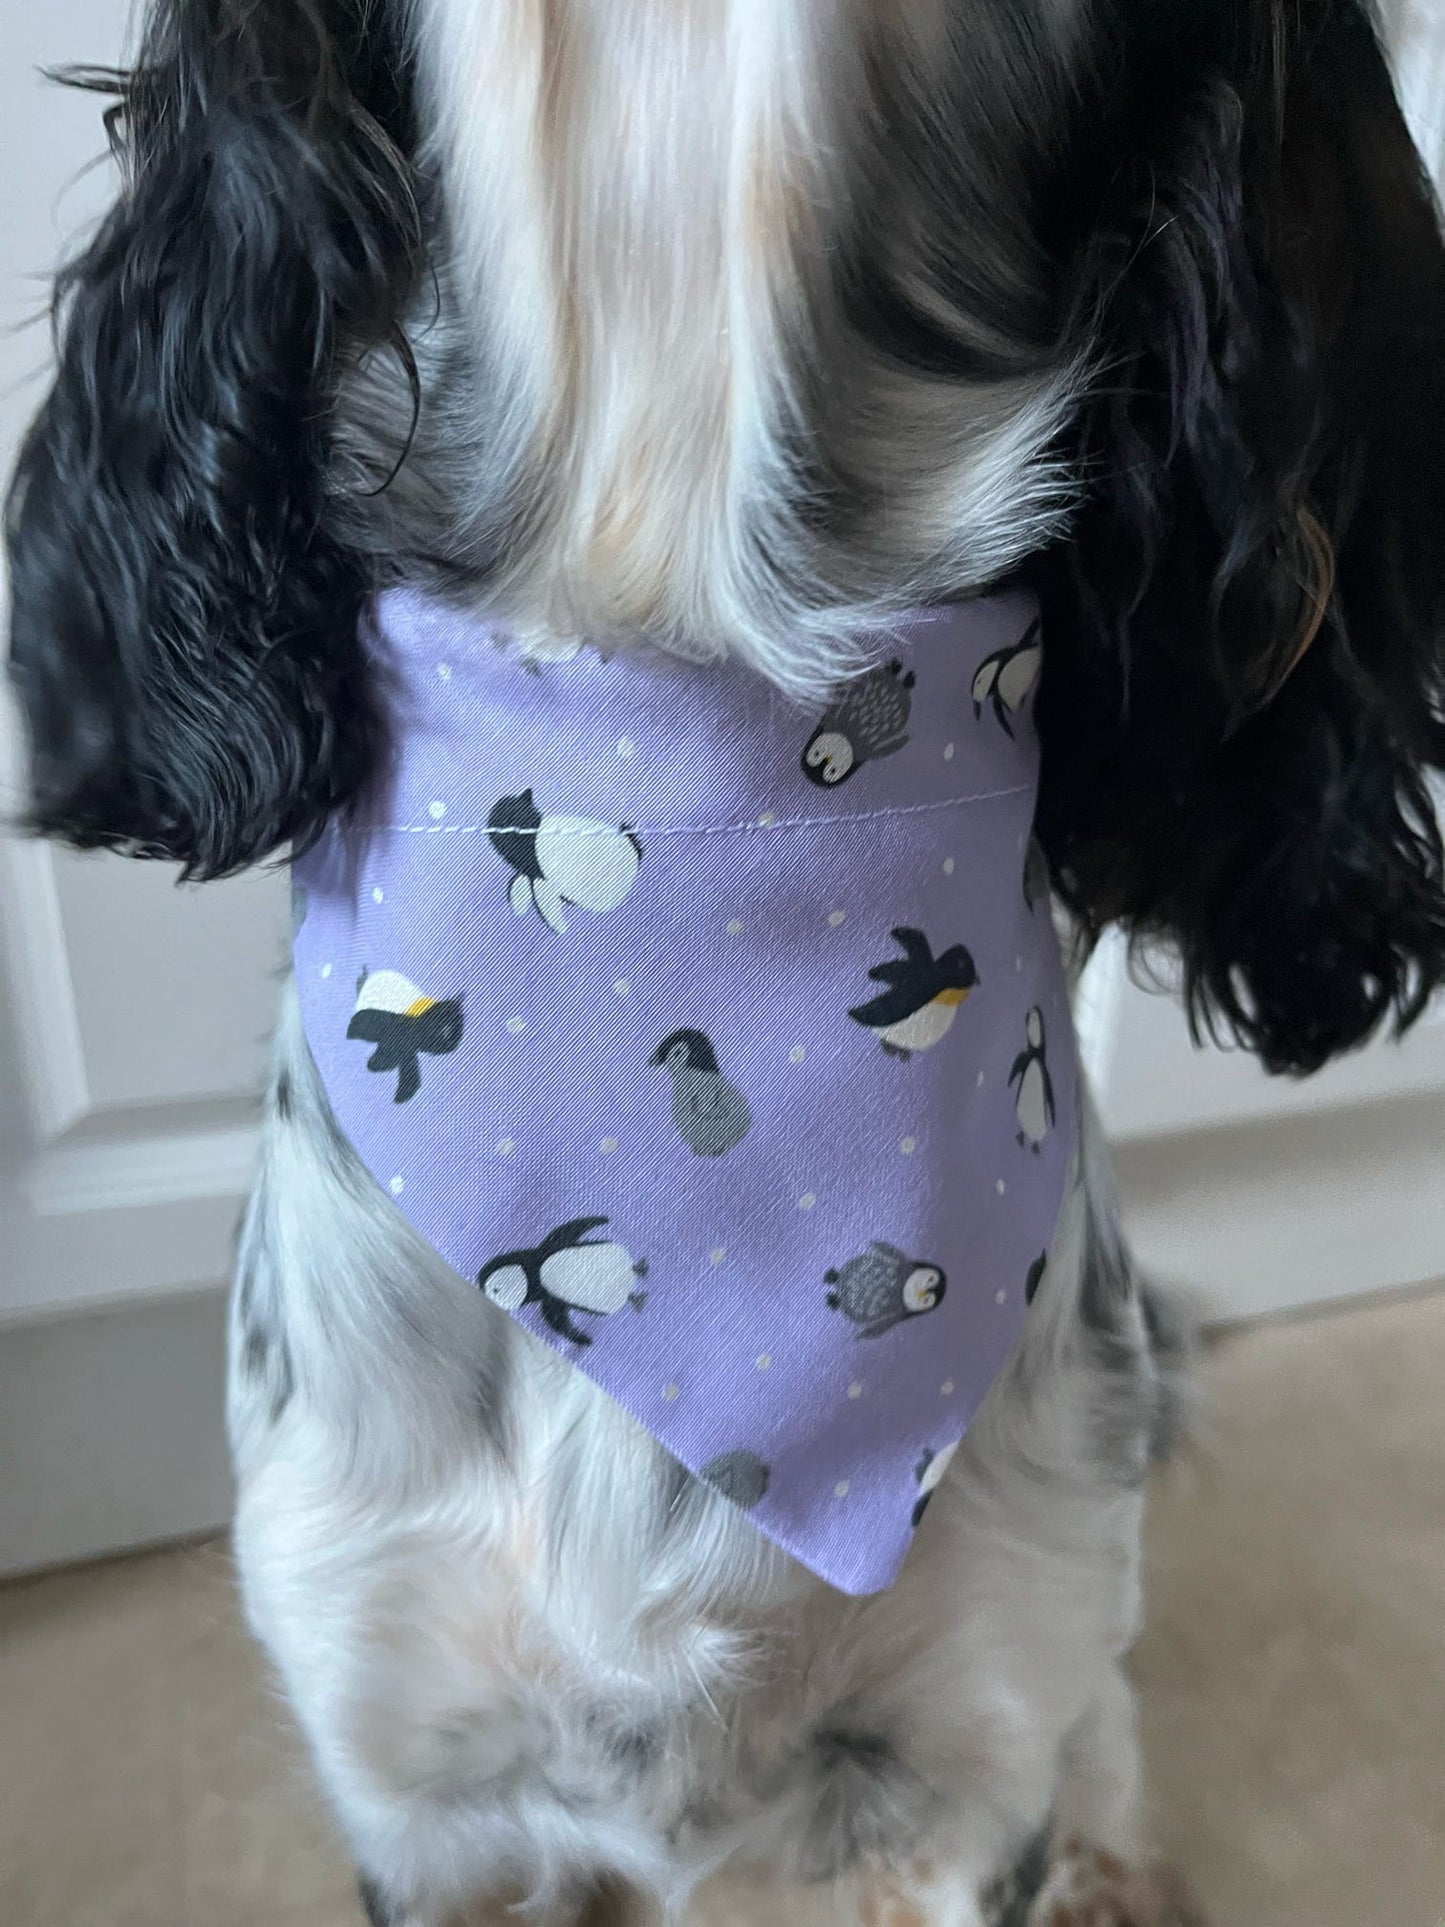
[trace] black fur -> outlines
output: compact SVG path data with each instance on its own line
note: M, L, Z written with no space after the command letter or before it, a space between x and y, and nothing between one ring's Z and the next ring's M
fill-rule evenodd
M81 76L82 83L119 92L110 127L127 173L123 195L91 244L58 280L59 378L22 451L7 515L13 586L13 672L33 738L33 824L82 846L118 846L179 860L191 876L211 877L264 857L290 838L304 844L365 777L376 739L355 630L369 568L330 536L324 518L328 410L346 359L398 337L398 317L421 260L420 221L398 47L379 29L387 11L338 0L165 0L154 12L139 64L128 76Z
M359 1899L369 1927L396 1927L397 1918L382 1898L381 1892L375 1884L363 1878L359 1885Z
M280 1295L275 1289L273 1277L254 1247L243 1245L237 1272L235 1311L237 1323L237 1362L243 1375L265 1398L271 1424L278 1423L295 1395L295 1370Z
M847 1723L826 1727L816 1733L806 1762L815 1783L814 1801L794 1850L800 1876L810 1883L833 1879L867 1856L897 1853L924 1836L937 1801L925 1781L882 1734Z
M1253 5L1156 0L1130 8L1097 144L1073 155L1087 240L1080 323L1098 331L1104 360L1074 453L1091 486L1072 538L1047 571L1049 649L1039 702L1046 757L1040 828L1060 889L1091 930L1115 919L1178 946L1192 1021L1236 1033L1273 1069L1310 1071L1393 1016L1403 1028L1445 975L1445 875L1425 774L1445 761L1445 256L1436 204L1402 120L1372 20L1358 0L1259 0ZM1321 572L1307 535L1309 516L1329 535L1338 575L1321 631L1290 674Z
M984 1927L1028 1927L1031 1908L1047 1877L1051 1840L1049 1828L1044 1827L1018 1852L1013 1865L990 1885L981 1898Z

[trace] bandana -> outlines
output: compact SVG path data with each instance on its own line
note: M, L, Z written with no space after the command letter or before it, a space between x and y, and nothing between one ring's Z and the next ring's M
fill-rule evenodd
M308 1041L342 1131L415 1228L473 1286L603 1387L677 1457L825 1581L854 1594L887 1587L967 1425L1013 1347L1044 1266L1074 1146L1077 1079L1066 986L1031 824L1038 776L1031 703L1041 659L1037 608L1021 594L945 607L904 620L880 645L877 666L802 707L741 664L694 666L646 649L528 664L492 626L408 591L392 591L366 618L392 749L369 795L297 864L296 969Z

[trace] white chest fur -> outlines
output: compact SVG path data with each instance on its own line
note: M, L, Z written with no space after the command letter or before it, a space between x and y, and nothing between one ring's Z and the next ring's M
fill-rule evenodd
M545 466L551 502L550 575L565 574L590 615L599 605L618 631L686 620L681 584L716 575L735 504L762 488L785 405L781 340L799 300L819 200L828 116L818 54L833 7L785 0L426 0L424 36L461 273L477 278L473 307L487 333L485 359L504 370L512 401L513 459Z
M1069 367L971 383L909 368L860 337L846 319L834 266L855 203L896 168L875 89L882 68L905 90L945 57L938 0L879 10L861 0L416 0L427 110L450 226L450 273L486 400L484 496L525 500L525 518L512 515L499 597L515 630L544 650L586 635L647 636L692 654L740 653L781 683L815 688L834 679L851 635L877 622L900 594L917 601L983 584L1040 543L1060 505L1042 459L1077 371ZM937 315L948 305L936 287L913 286L906 219L893 226L910 295ZM829 493L850 503L847 532L832 532L821 506ZM944 318L962 340L977 339L976 318L951 310Z

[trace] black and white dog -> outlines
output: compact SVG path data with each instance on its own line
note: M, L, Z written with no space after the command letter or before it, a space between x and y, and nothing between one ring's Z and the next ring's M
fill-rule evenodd
M126 177L116 208L58 283L59 377L23 450L9 509L14 677L32 736L35 827L218 876L312 839L366 782L380 734L357 627L365 597L397 580L500 613L539 655L597 635L743 659L789 692L822 691L859 638L902 608L1022 578L1044 599L1042 839L1061 899L1086 937L1112 921L1176 947L1191 1014L1296 1073L1418 1014L1445 972L1445 873L1428 783L1445 756L1445 245L1365 0L156 0L134 70L77 77L120 98L109 125ZM234 1317L231 1405L244 1588L364 1872L372 1917L393 1927L680 1916L713 1871L749 1869L728 1919L972 1927L987 1919L1164 1927L1187 1910L1148 1869L1125 1654L1137 1630L1141 1481L1167 1415L1167 1346L1120 1249L1105 1159L1090 1131L1024 1339L939 1487L899 1584L860 1602L811 1580L420 1243L339 1139L291 1008L283 1020L262 1173L245 1231Z

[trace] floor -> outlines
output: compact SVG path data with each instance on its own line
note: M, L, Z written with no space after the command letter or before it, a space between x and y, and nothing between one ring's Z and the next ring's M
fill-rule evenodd
M1205 1362L1201 1438L1159 1482L1149 1535L1150 1627L1137 1656L1160 1840L1195 1883L1213 1927L1445 1927L1445 1295L1407 1298L1217 1340ZM0 1923L18 1927L359 1927L349 1869L316 1799L296 1740L236 1620L226 1553L207 1545L46 1577L0 1591Z

